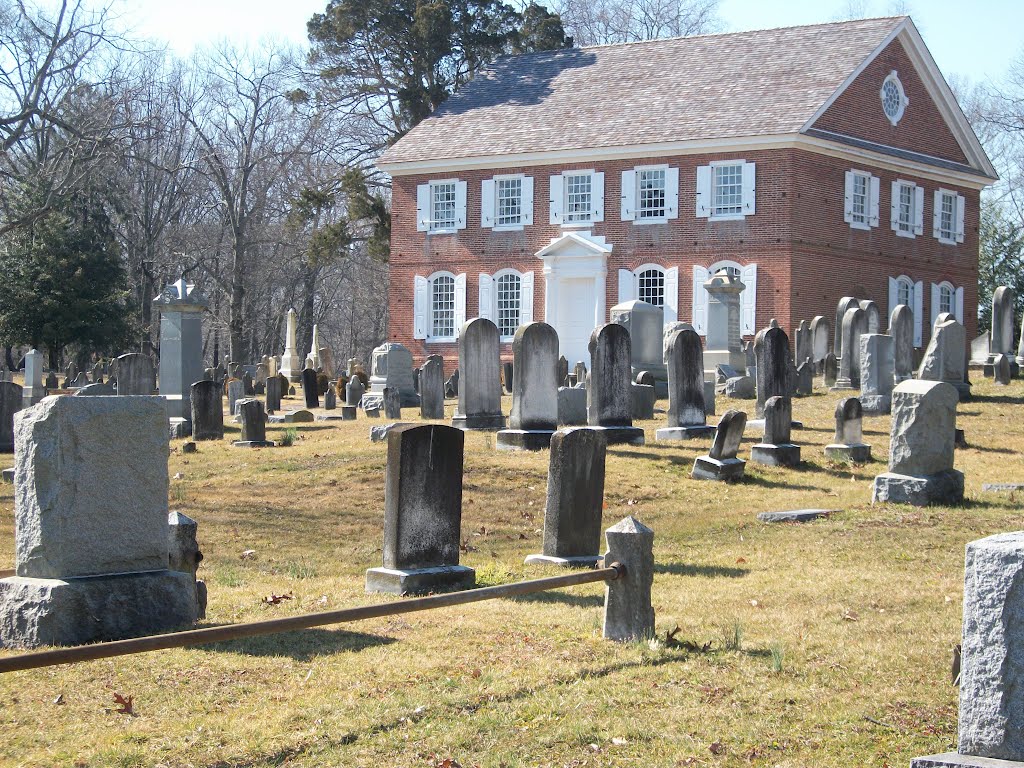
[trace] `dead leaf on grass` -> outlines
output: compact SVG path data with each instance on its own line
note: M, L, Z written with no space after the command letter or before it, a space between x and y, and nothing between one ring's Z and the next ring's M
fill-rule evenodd
M135 716L133 705L133 696L131 695L125 697L120 694L115 692L113 696L114 701L118 706L111 711L130 716Z
M62 693L61 693L54 699L52 703L55 705L63 705L64 703L64 697Z
M256 550L252 549L248 549L243 551L240 555L240 559L245 560L251 560L255 559L256 555Z
M690 652L705 653L709 651L711 647L710 641L702 645L692 641L678 638L677 636L681 629L677 624L673 629L666 632L665 641L666 648L679 648Z
M717 741L709 745L709 750L712 754L717 755L723 754L725 750L725 746L721 742Z
M263 598L262 601L270 605L276 605L285 600L292 600L293 596L291 592L284 594L275 594L273 593Z
M843 620L854 622L859 621L859 614L854 611L846 611L843 616Z

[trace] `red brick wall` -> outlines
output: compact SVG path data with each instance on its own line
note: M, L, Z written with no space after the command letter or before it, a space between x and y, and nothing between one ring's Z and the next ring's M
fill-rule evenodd
M899 40L894 40L850 85L815 123L813 127L962 163L967 163L965 155L943 119ZM880 94L883 81L895 69L909 102L903 115L897 126L893 127L883 112Z

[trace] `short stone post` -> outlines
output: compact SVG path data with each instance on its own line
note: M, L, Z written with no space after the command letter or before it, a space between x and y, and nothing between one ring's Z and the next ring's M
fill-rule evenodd
M245 398L239 400L237 404L239 417L241 422L241 433L238 441L233 442L233 446L254 448L259 447L274 447L276 443L266 440L266 427L262 400L254 398Z
M653 582L654 568L653 546L654 532L631 516L626 518L606 531L607 551L604 556L606 567L619 562L625 569L625 574L606 583L603 635L605 639L621 642L632 642L650 639L655 634L655 618L651 595Z
M224 427L223 404L220 385L211 380L202 380L192 384L190 388L190 395L192 430L192 436L194 440L221 440L224 436Z

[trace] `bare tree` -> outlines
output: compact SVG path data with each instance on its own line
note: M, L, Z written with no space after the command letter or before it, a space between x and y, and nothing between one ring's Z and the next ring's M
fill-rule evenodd
M687 36L717 31L720 26L717 15L719 0L556 0L554 7L561 17L566 33L571 35L577 45L589 45L630 42L660 38Z

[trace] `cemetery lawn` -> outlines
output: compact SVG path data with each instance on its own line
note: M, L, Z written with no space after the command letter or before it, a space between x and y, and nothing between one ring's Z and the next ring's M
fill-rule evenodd
M886 465L889 417L865 417L865 440L874 448L875 462L854 468L826 463L821 448L832 439L836 395L821 390L793 404L805 464L796 471L748 464L745 480L732 486L688 478L694 460L711 442L654 443L654 430L665 420L643 422L649 445L608 450L604 528L631 514L655 530L657 643L619 645L601 640L602 584L197 648L166 651L0 676L0 766L315 767L319 766L780 766L907 766L911 757L947 751L956 745L957 689L950 684L951 648L960 641L963 547L970 540L1022 527L1018 496L981 491L983 482L1024 482L1024 380L1003 388L976 379L974 400L960 405L957 418L971 448L956 451L956 467L966 473L967 501L961 508L870 506L870 482ZM252 450L205 442L190 456L172 441L170 506L197 519L210 600L206 625L257 620L398 599L364 594L364 570L381 563L385 445L368 442L369 419L352 423L300 425L292 447ZM523 565L524 556L540 551L548 454L497 453L492 434L466 435L462 562L475 568L482 585L557 573ZM0 487L0 569L13 565L13 488ZM814 507L838 510L831 517L806 524L761 524L757 512ZM731 406L753 411L753 402L718 400L719 413ZM285 427L270 425L267 438L280 440ZM754 436L750 431L739 454L746 459ZM131 700L130 715L115 700L115 694Z

